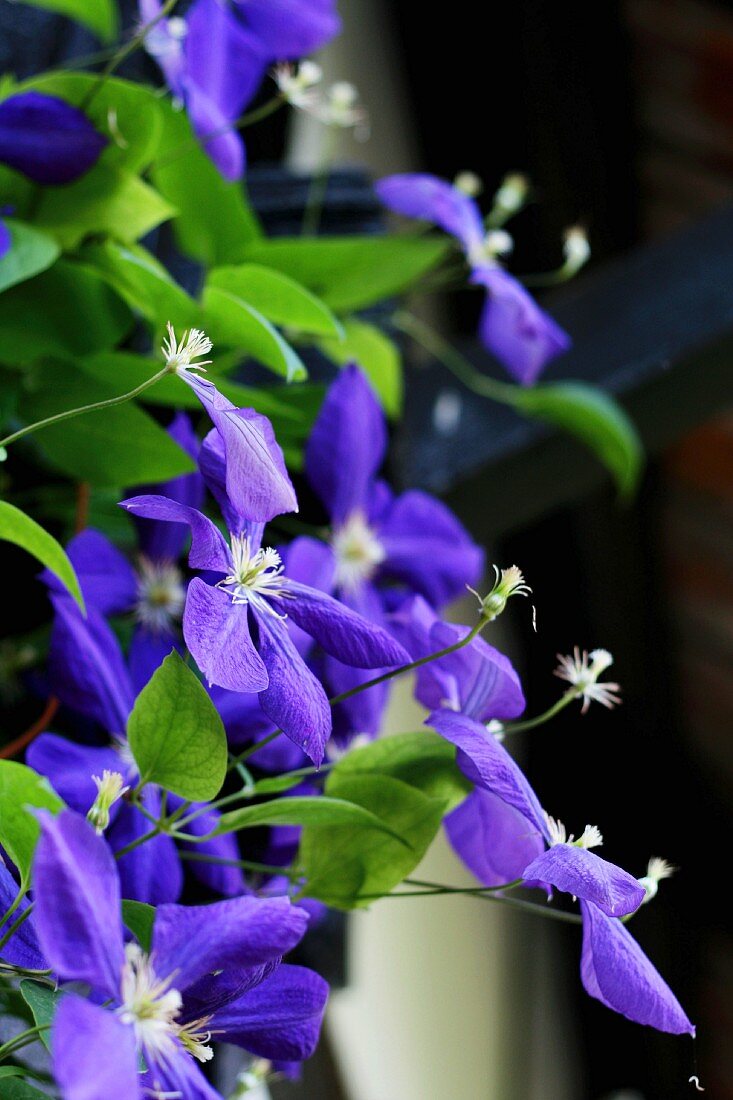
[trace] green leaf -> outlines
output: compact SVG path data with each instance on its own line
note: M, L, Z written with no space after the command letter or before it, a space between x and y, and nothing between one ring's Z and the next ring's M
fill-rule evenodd
M244 260L248 244L261 237L261 230L246 200L241 182L227 183L197 142L185 112L175 110L170 103L163 103L164 128L159 153L151 173L154 184L178 212L173 225L181 250L209 266L237 263Z
M208 286L204 293L205 328L213 342L234 348L266 365L289 381L304 379L307 374L306 368L295 351L262 314L236 295L214 286Z
M84 611L84 601L76 574L70 561L62 547L48 532L22 511L8 502L0 501L0 538L23 548L40 562L57 577Z
M302 285L280 272L255 264L244 264L216 268L209 274L208 285L219 288L241 299L254 308L271 322L314 335L330 336L338 342L343 336L342 327L329 308Z
M133 900L123 899L121 904L123 924L135 936L143 950L147 953L151 951L152 932L155 919L155 908L151 905Z
M22 282L47 269L53 264L60 254L59 246L51 236L21 222L5 218L5 224L11 233L12 241L11 248L0 260L0 291Z
M375 326L359 320L351 319L344 322L344 339L338 341L330 339L319 340L318 346L332 361L341 366L355 361L368 377L387 415L396 419L401 413L403 397L403 375L401 354L394 342Z
M170 321L177 330L202 326L201 307L172 278L163 266L141 245L105 241L101 244L86 245L81 254L83 261L99 273L129 305L162 330L166 322Z
M383 774L351 773L338 774L335 768L326 784L326 795L348 800L375 814L407 843L401 843L382 832L359 830L347 825L309 825L303 830L300 847L299 866L306 879L305 894L342 909L367 906L377 898L392 891L419 863L440 827L444 811L444 801L429 796L399 780Z
M24 0L24 2L39 8L66 16L89 27L104 43L112 42L117 35L117 11L113 0Z
M198 801L215 798L223 784L227 768L227 740L222 720L205 689L177 652L173 651L164 661L138 696L128 722L127 732L131 749L143 783L155 783L185 799Z
M253 244L247 249L246 259L250 262L267 266L283 272L308 288L338 313L358 310L405 290L443 258L450 246L444 241L427 237L345 237L341 238L281 238Z
M44 1027L39 1037L45 1047L50 1050L50 1028L59 1000L64 994L48 986L29 979L23 979L19 986L21 994L30 1008L36 1025Z
M394 843L401 845L399 833L395 834L393 829L368 809L348 800L322 796L303 796L275 800L252 806L248 806L222 814L219 824L209 837L216 836L246 828L268 825L322 825L332 827L339 825L359 830L366 829L389 833Z
M108 137L108 143L91 175L100 167L123 166L130 171L138 172L147 167L157 151L162 132L162 101L153 89L111 76L101 86L98 74L59 71L42 74L22 83L16 90L23 91L33 88L46 94L55 95L84 110L99 132Z
M13 1076L3 1084L2 1096L2 1100L47 1100L49 1094L43 1093L29 1085L26 1081L18 1077ZM9 1076L5 1074L2 1076Z
M472 785L457 767L455 747L432 731L425 729L412 733L406 733L383 738L348 753L339 761L336 769L340 775L359 773L390 776L418 789L424 793L443 802L445 814L461 803L472 789Z
M24 765L12 761L0 760L0 842L18 869L22 889L26 889L29 883L33 856L40 831L40 826L30 807L43 808L55 815L64 808L64 804L46 779Z
M75 182L62 187L43 189L34 222L52 234L66 251L75 248L86 237L93 234L110 235L124 242L134 242L161 223L172 217L176 210L159 193L130 171L100 164Z
M563 429L576 437L592 451L613 475L621 495L628 498L635 491L643 465L643 448L635 427L625 412L611 396L591 386L576 382L560 382L518 390L514 403L519 411Z
M21 1077L25 1075L24 1067L8 1065L10 1066L0 1066L0 1079L12 1077Z
M132 322L130 311L97 273L81 264L60 260L49 269L0 295L0 329L2 336L0 360L13 369L34 362L39 358L67 353L72 356L85 355L116 345L127 332Z
M159 424L131 401L120 405L81 415L73 419L43 429L31 437L52 464L69 476L100 486L121 486L163 481L194 469L193 461ZM23 394L20 404L20 412L25 422L40 420L61 411L118 396L126 391L115 386L95 381L65 361L48 361L34 373L33 381L39 387L36 392Z

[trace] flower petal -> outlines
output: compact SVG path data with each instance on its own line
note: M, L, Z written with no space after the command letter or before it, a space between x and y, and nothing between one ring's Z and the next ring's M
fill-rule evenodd
M0 957L12 965L28 969L46 969L48 964L43 956L35 931L32 915L28 916L0 950ZM18 891L18 885L4 862L0 861L0 915L5 913L14 904ZM28 898L24 898L13 915L4 923L0 919L0 939L13 923L29 906Z
M215 892L226 897L234 897L248 892L242 871L239 867L216 862L197 861L190 861L188 865L194 876ZM241 858L235 834L225 834L199 843L181 843L181 849L200 855L218 859L235 861ZM220 819L219 812L201 803L192 803L189 812L204 811L186 824L186 832L196 836L204 836L214 831ZM183 805L183 800L174 795L169 795L169 805L172 811Z
M377 533L387 557L380 567L381 573L399 580L421 594L435 607L440 607L451 599L464 594L466 585L475 586L480 580L484 567L484 553L448 508L444 504L428 494L415 490L399 495L382 520Z
M608 1007L635 1022L651 1026L661 1031L677 1034L695 1034L695 1029L669 987L648 959L621 921L607 916L590 902L581 902L583 921L583 941L581 967L581 979L587 992Z
M505 749L482 725L467 717L448 710L437 710L430 715L426 723L458 748L457 764L467 777L478 786L490 791L510 805L515 807L542 836L546 836L547 832L545 817L538 799L523 772Z
M268 685L268 673L262 658L258 653L250 635L248 604L234 604L229 594L221 589L207 584L199 578L194 578L189 585L183 623L184 637L190 651L208 682L233 691L246 692L262 692Z
M510 882L523 877L527 864L544 849L543 839L531 826L523 814L493 793L478 787L443 820L449 841L459 857L482 884L491 887Z
M155 1100L159 1097L174 1100L222 1100L221 1094L208 1083L199 1068L187 1053L181 1050L173 1056L142 1075L140 1081L143 1096L148 1100Z
M547 882L563 892L593 903L609 916L620 917L634 912L644 900L645 890L632 875L589 850L568 844L557 844L537 857L526 867L524 875L527 879Z
M318 50L341 31L341 22L337 12L335 0L247 0L247 4L238 4L236 9L244 23L256 38L262 53L270 61L281 59L297 59Z
M358 667L375 669L409 663L409 655L402 645L382 627L370 622L332 597L307 586L288 579L287 590L295 599L285 601L285 607L291 620L315 639L326 652L344 663Z
M94 607L104 616L128 612L134 606L137 594L137 578L135 572L125 556L101 533L92 529L88 529L73 537L65 548L79 579L86 604ZM49 588L61 594L65 591L56 577L48 571L44 571L43 579Z
M378 197L389 209L406 216L432 222L457 239L467 254L482 247L485 232L480 212L473 199L448 182L428 174L412 173L395 175L378 180L375 187Z
M72 182L87 172L97 161L108 140L95 129L82 111L59 98L34 91L30 91L10 96L0 103L0 161L19 171L37 183L55 185Z
M228 573L231 561L229 549L223 536L212 521L197 509L169 498L153 494L130 498L120 502L120 506L132 514L150 519L188 525L191 530L192 541L188 560L192 568L209 570L221 573Z
M214 1014L211 1023L212 1029L221 1029L227 1042L236 1043L256 1055L269 1059L300 1061L310 1056L316 1047L329 990L328 984L314 971L300 966L282 965L266 980Z
M128 654L129 672L135 692L139 693L163 661L174 649L181 652L182 644L178 636L165 629L157 633L142 625L138 625L133 635Z
M152 949L155 955L158 973L164 975L176 973L176 987L183 992L190 986L211 974L258 966L275 961L294 947L304 935L308 921L307 914L284 898L267 899L249 896L244 896L203 906L162 905L158 909L153 930Z
M123 1096L127 1100L138 1100L142 1097L134 1032L131 1026L123 1023L115 1013L92 1003L72 993L66 993L61 999L55 1012L51 1034L52 1060L54 1076L65 1100L97 1100L101 1097Z
M123 897L153 905L176 901L180 895L183 883L183 874L175 844L170 837L163 835L153 837L118 859L117 863ZM117 852L150 831L150 822L133 806L123 801L119 806L119 811L107 833L107 839L111 848ZM160 811L160 797L156 788L147 787L142 794L143 804L148 811L158 817Z
M365 376L359 368L352 364L344 368L330 387L312 430L305 452L305 469L310 483L329 511L336 527L342 523L356 510L366 512L370 485L383 461L387 443L386 423L382 410Z
M69 807L85 815L96 798L97 788L93 780L94 775L101 777L104 770L117 771L127 778L130 772L129 766L123 762L119 752L111 746L103 747L80 745L52 733L43 733L29 747L26 754L26 761L29 766L49 779L54 789ZM117 805L110 811L115 814Z
M532 385L550 361L570 348L571 340L552 318L542 310L521 284L498 266L475 269L471 281L486 286L488 296L480 322L480 334L482 343L504 366L512 377L522 385Z
M323 686L306 665L291 639L286 624L273 616L265 614L258 616L259 648L269 676L269 687L258 695L262 708L271 719L317 766L321 763L332 726L331 712Z
M88 982L94 990L114 999L119 998L121 973L124 962L123 939L120 911L120 888L115 861L108 846L82 817L69 810L64 810L56 817L40 811L41 833L34 858L33 879L35 905L34 922L41 947L50 965L62 978Z
M138 530L141 553L153 562L169 561L173 562L179 559L183 553L187 532L179 525L136 517L136 526ZM138 486L135 495L156 494L198 510L202 509L205 489L202 475L196 471L172 479L154 486ZM199 457L200 445L189 418L184 412L178 412L168 427L168 433L195 462Z

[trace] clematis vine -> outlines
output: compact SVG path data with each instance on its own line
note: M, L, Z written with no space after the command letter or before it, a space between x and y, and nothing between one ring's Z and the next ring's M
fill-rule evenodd
M88 1100L91 1096L118 1095L134 1100L152 1096L185 1097L189 1100L221 1100L220 1095L205 1079L197 1065L212 1058L211 1039L234 1043L261 1057L292 1062L309 1057L316 1044L329 988L321 977L306 968L283 964L281 958L301 941L309 916L284 898L243 897L194 908L163 904L156 911L149 952L129 936L122 923L120 882L110 849L82 818L67 809L56 817L41 812L41 834L34 862L34 927L43 955L61 982L84 982L91 990L91 1000L64 990L55 1013L51 1035L52 1067L64 1100Z
M471 283L485 287L487 298L479 325L482 343L503 365L514 379L525 386L534 383L548 363L570 347L570 338L537 304L521 284L500 265L499 257L511 248L511 237L503 230L486 230L478 205L471 196L448 182L427 174L401 174L384 178L376 184L377 194L386 207L402 215L434 223L457 240L471 269Z
M209 683L236 692L257 693L263 712L318 765L331 732L331 712L323 686L305 663L289 631L290 622L312 638L331 657L358 668L380 668L408 663L408 653L388 632L329 595L286 574L279 552L262 544L264 524L250 521L237 507L240 486L229 465L229 455L221 435L214 429L204 440L201 455L202 472L222 508L229 531L229 544L211 520L198 510L159 495L138 496L122 502L124 509L139 517L189 525L192 537L189 565L219 577L214 584L198 576L189 583L183 619L184 641ZM247 486L247 493L256 492L256 487Z

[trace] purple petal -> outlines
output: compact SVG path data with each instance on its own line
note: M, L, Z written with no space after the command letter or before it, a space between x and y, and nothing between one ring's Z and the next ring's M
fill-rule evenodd
M208 1083L197 1065L187 1053L181 1050L173 1056L142 1075L140 1079L140 1086L145 1100L153 1100L157 1097L185 1100L222 1100L221 1094Z
M209 863L198 861L189 861L188 865L194 876L218 894L228 897L234 897L247 892L245 880L240 867L213 862ZM240 858L239 848L234 834L226 834L203 842L188 844L182 843L181 848L199 855L236 861ZM187 824L185 832L198 836L204 836L214 831L220 819L219 811L209 808ZM183 804L183 800L169 794L170 809L174 810ZM204 809L204 803L191 803L190 812L195 812Z
M566 844L557 844L537 857L525 868L524 878L546 882L563 892L593 903L609 916L620 917L634 912L644 900L645 891L636 879L627 872L586 849Z
M12 234L4 219L0 216L0 259L6 255L10 251L13 242L12 238Z
M284 605L291 620L303 630L312 636L326 652L344 663L358 667L372 669L409 663L409 655L402 645L383 628L368 621L331 596L304 585L288 580L286 590L295 598L285 601Z
M306 536L300 536L293 540L282 554L285 575L290 579L330 595L333 591L335 579L336 561L332 548L328 543ZM290 628L291 639L302 656L306 657L313 644L312 638L291 621Z
M334 707L333 718L334 736L342 743L359 734L376 735L380 729L391 686L388 682L383 682L357 694ZM349 666L327 656L324 665L326 679L332 695L338 695L377 677L383 669L360 669ZM365 583L355 590L343 593L343 601L351 609L369 621L383 626L385 619L380 593L370 584Z
M181 651L182 646L179 638L168 630L156 634L146 627L138 624L133 635L128 655L128 660L130 675L135 692L139 693L154 673L173 649Z
M127 898L153 905L176 901L180 895L183 883L183 874L175 844L169 836L161 835L148 840L117 860L122 895ZM151 830L151 824L135 807L126 802L122 802L115 820L107 832L107 839L113 851L119 851ZM156 789L148 787L143 792L143 804L148 811L158 817L160 811L160 797Z
M220 573L229 573L231 558L229 549L223 536L212 521L197 509L165 497L151 494L130 498L119 503L124 508L133 515L176 524L184 524L190 527L192 539L188 560L192 568L210 570Z
M187 532L179 526L164 522L137 517L136 524L139 534L141 553L153 562L176 561L182 556ZM153 493L200 511L203 505L205 489L202 475L198 471L182 475L156 486L137 486L136 496ZM168 427L168 433L193 460L198 461L200 445L189 418L184 412L178 412Z
M108 140L95 129L83 112L58 98L32 91L11 96L0 103L0 161L19 171L37 183L55 185L72 182L87 172L97 161Z
M316 1047L329 990L328 984L314 971L299 966L283 965L262 983L215 1013L211 1022L212 1029L221 1029L225 1041L234 1043L261 1057L289 1061L300 1061L310 1056Z
M269 676L269 687L259 695L262 708L271 719L317 766L321 763L332 726L330 707L324 689L302 659L289 635L286 625L280 620L268 614L258 616L259 648Z
M256 38L260 50L267 61L284 60L295 60L319 49L340 32L341 22L337 13L335 0L240 0L236 0L235 9L244 24Z
M522 878L528 863L544 849L542 837L533 829L524 815L494 794L477 787L462 803L445 818L444 824L450 843L463 862L483 885L495 886Z
M571 339L537 304L521 284L505 271L497 267L487 267L474 270L472 281L486 287L488 296L480 322L480 335L483 344L504 366L512 377L523 385L532 385L548 363L571 346Z
M620 920L607 916L591 903L581 902L583 921L583 941L581 967L581 978L587 992L608 1007L635 1022L652 1026L659 1030L676 1034L695 1034L695 1029L672 992Z
M230 691L214 686L208 691L224 723L229 743L237 745L250 743L272 732L274 728L272 722L262 710L257 695Z
M104 616L129 612L135 604L137 594L137 578L135 572L125 556L102 534L92 529L87 529L74 537L68 544L66 550L78 576L86 604L94 607ZM50 589L60 593L64 591L59 581L48 571L44 571L43 578Z
M51 637L49 656L49 670L53 691L61 701L76 711L98 722L110 733L122 733L134 702L134 693L116 636L99 613L92 607L88 607L86 618L70 597L52 597L55 614Z
M492 792L508 804L515 807L542 836L546 836L547 832L545 817L538 799L520 768L506 750L482 725L467 717L448 710L437 710L430 715L426 723L458 748L457 765L475 785Z
M120 889L115 861L108 846L82 817L69 810L64 810L56 817L40 811L41 833L34 858L33 875L35 907L34 922L43 953L61 978L88 982L94 990L117 1000L120 993L120 979L124 961L123 938L120 910Z
M28 969L46 969L48 965L42 953L36 934L33 919L29 915L0 950L0 957L9 964ZM18 892L18 885L4 862L0 859L0 916L6 912L14 902ZM28 908L29 902L25 897L20 903L13 915L4 923L0 919L0 939L19 916Z
M183 624L185 641L199 668L210 684L241 692L262 692L268 685L268 671L250 636L248 604L234 604L229 594L223 590L207 584L199 578L194 578L189 585Z
M305 469L310 483L329 511L333 522L337 526L347 520L354 511L366 511L370 485L383 461L387 443L387 436L384 414L364 374L354 364L344 368L330 388L312 430L305 452Z
M52 733L43 733L29 747L26 754L26 762L33 769L48 778L56 791L68 806L85 816L96 798L97 788L92 778L93 774L101 778L104 769L121 773L128 780L131 768L123 762L119 752L112 747L96 747L78 744ZM116 805L112 810L113 816L116 811Z
M387 556L379 571L403 582L424 596L433 606L438 607L464 593L466 585L475 586L480 580L484 567L484 554L450 510L434 497L420 491L408 491L397 498L382 521L377 534Z
M176 973L176 987L183 992L199 980L218 971L236 973L240 968L253 967L275 961L294 947L304 935L308 921L307 914L284 898L266 899L245 896L196 907L161 905L157 911L152 938L152 949L155 955L158 973L164 975Z
M270 421L250 408L239 409L219 393L214 384L185 371L180 376L194 391L223 439L226 457L226 489L231 505L242 517L259 522L266 522L283 513L298 510L297 499Z
M427 174L398 174L379 180L375 186L378 197L389 209L406 216L432 222L457 239L467 254L482 248L485 233L480 211L473 199L446 181Z
M61 998L54 1017L51 1034L52 1060L54 1076L65 1100L98 1100L102 1097L118 1096L130 1100L138 1100L142 1096L134 1031L131 1025L124 1024L114 1012L91 1003L72 993L67 993Z
M246 166L246 149L241 135L231 124L231 120L213 99L191 79L187 81L185 99L187 112L194 130L204 150L224 179L229 182L237 181L243 176ZM224 12L224 6L216 0L207 0L207 5ZM259 83L263 74L262 67L259 65L257 81Z

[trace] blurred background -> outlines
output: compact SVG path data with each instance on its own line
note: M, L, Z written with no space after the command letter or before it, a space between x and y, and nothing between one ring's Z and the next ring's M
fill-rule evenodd
M352 918L318 949L344 985L333 994L324 1046L298 1085L275 1085L272 1096L326 1100L663 1100L695 1092L687 1078L698 1072L710 1098L733 1098L733 931L727 903L733 752L733 4L709 0L517 1L492 6L461 0L433 7L403 0L341 0L345 33L321 58L328 79L353 80L370 112L371 136L360 145L344 135L329 188L323 224L331 233L380 228L381 217L368 185L370 176L421 168L449 178L468 168L483 180L487 202L507 171L524 171L533 182L534 200L513 224L516 271L543 271L561 263L563 228L578 222L588 229L594 258L575 283L543 300L576 340L572 353L553 364L546 377L596 380L618 394L640 425L650 455L638 500L619 506L605 476L580 448L463 392L440 367L410 352L405 419L396 430L393 475L398 482L443 493L498 565L519 564L535 591L537 634L525 605L510 608L492 642L509 651L523 676L532 715L558 695L551 673L557 652L602 646L613 651L625 701L617 713L568 714L524 739L521 756L544 802L576 832L591 821L608 834L604 855L641 875L651 854L666 857L680 871L634 921L634 931L699 1027L697 1045L627 1023L587 997L579 984L579 931L467 898L389 900ZM322 134L304 118L279 116L248 133L251 196L272 231L283 232L300 212L306 189L299 177L320 165ZM20 76L94 47L82 31L59 19L0 0L0 63ZM473 344L477 303L469 295L421 306L487 371L496 369ZM445 844L439 844L422 870L423 877L461 886L469 881ZM418 728L407 684L392 701L391 728ZM284 157L295 176L284 177L268 166Z

